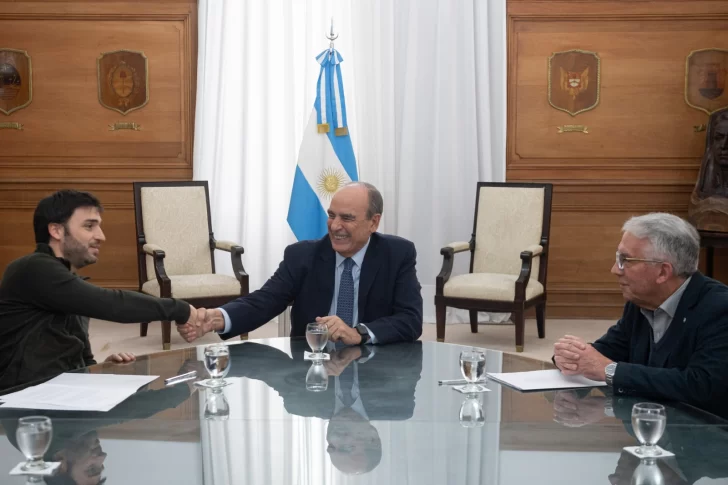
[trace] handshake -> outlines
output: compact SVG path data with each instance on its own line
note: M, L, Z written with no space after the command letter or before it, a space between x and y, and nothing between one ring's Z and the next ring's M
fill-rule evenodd
M190 304L190 315L187 322L177 326L178 333L189 343L199 338L212 331L220 331L224 329L225 323L222 313L219 309L213 309L195 308Z

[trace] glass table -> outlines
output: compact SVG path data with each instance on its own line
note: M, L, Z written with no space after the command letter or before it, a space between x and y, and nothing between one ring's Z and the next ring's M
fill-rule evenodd
M437 381L460 378L459 353L468 347L432 342L330 350L331 359L324 363L326 378L302 357L308 347L304 339L274 338L230 344L231 368L222 389L200 389L190 381L165 388L163 379L194 370L204 378L203 346L143 356L130 365L99 364L84 371L93 373L159 375L156 380L107 413L0 410L4 435L0 435L0 483L12 485L25 483L25 478L6 475L24 456L15 448L15 429L20 415L41 414L51 417L55 433L46 459L65 459L66 469L56 479L58 483L96 484L104 477L108 483L157 484L161 483L221 485L226 484L551 484L632 483L633 476L645 483L707 483L728 476L728 421L683 404L667 402L667 428L659 445L675 453L675 458L657 460L647 474L637 458L621 450L637 444L630 425L632 404L646 399L615 398L599 389L522 393L488 380L488 392L467 396ZM486 353L486 372L511 372L553 368L552 364L488 349Z

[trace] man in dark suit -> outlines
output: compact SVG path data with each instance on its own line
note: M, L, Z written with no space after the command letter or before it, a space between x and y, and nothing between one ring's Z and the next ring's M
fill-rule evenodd
M293 301L291 336L304 336L307 323L322 322L328 326L329 340L352 345L367 343L379 344L416 341L422 333L422 298L415 268L416 252L413 243L402 238L376 233L383 209L382 195L372 184L354 182L343 187L333 196L328 213L328 235L319 240L298 242L287 247L281 264L276 272L261 289L214 310L200 311L198 323L177 326L179 332L189 343L210 331L217 331L223 340L252 331L279 315Z
M602 337L591 345L577 337L566 335L554 345L554 362L563 373L569 375L583 375L591 379L608 382L616 395L636 395L684 402L725 417L728 398L728 287L697 272L699 253L699 236L695 228L679 217L663 213L653 213L629 219L623 226L623 236L618 248L612 273L616 275L627 303L621 319Z

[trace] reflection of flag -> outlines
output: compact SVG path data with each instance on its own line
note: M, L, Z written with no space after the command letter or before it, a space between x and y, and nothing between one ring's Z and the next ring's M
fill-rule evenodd
M343 185L349 182L358 180L356 163L350 137L348 133L345 100L340 65L343 59L335 49L327 49L317 56L317 61L322 65L317 84L317 93L314 107L305 130L299 153L287 220L298 241L323 237L327 230L326 222L329 202L334 193Z

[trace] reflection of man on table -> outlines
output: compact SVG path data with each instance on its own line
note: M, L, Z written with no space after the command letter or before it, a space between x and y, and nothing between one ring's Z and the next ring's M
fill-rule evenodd
M44 477L48 485L99 485L105 482L106 478L102 476L107 455L103 450L98 435L99 429L138 419L146 419L164 410L177 407L191 396L194 391L191 381L186 385L179 384L175 386L157 390L140 390L108 412L95 412L0 409L0 421L10 443L17 448L16 435L18 419L25 416L42 415L50 417L53 425L52 440L49 448L44 457L45 461L62 462L58 471L54 476ZM179 371L187 371L187 363ZM19 461L24 459L18 454Z
M242 376L263 381L282 397L286 411L299 416L316 417L329 420L327 431L328 452L333 465L346 474L362 474L372 470L380 463L382 450L380 436L370 420L405 420L413 416L415 387L420 378L422 366L422 348L419 342L378 347L347 347L330 350L331 360L324 363L330 377L328 389L323 392L311 392L306 389L306 374L312 362L303 360L303 352L309 348L303 339L291 339L292 358L276 348L251 342L230 347L232 367L229 376Z
M723 421L684 405L676 404L677 408L666 404L667 418L666 430L659 442L659 446L675 454L675 458L662 458L656 461L666 484L692 484L704 477L715 479L728 477L728 462L725 458L728 454L728 432L720 426L707 426L705 419L714 419L717 423ZM628 433L634 437L631 418L632 407L642 399L613 396L606 396L595 390L590 392L580 391L560 391L555 393L554 402L554 420L568 427L586 426L598 422L607 416L620 419ZM626 485L631 483L632 475L641 461L630 453L623 451L614 473L608 477L612 485ZM635 446L639 444L635 436Z

